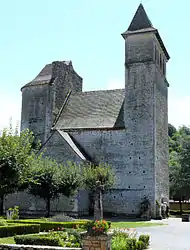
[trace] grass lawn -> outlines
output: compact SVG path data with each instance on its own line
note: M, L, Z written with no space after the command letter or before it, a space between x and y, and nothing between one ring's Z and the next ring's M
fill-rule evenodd
M167 224L162 223L158 223L146 222L141 221L139 222L112 222L111 225L112 228L130 228L145 227L158 226L162 226Z

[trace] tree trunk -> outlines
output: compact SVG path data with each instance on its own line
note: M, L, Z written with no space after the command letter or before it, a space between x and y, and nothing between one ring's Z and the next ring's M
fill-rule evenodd
M102 190L100 190L99 194L99 198L100 212L100 219L103 219L103 207L102 194Z
M48 197L46 201L46 217L50 217L50 198Z
M4 195L1 195L0 198L0 215L3 215L4 211Z
M103 219L103 211L102 196L102 190L100 189L99 188L96 192L94 206L94 220L99 220Z
M180 214L182 214L183 213L182 204L181 198L179 201L180 209Z

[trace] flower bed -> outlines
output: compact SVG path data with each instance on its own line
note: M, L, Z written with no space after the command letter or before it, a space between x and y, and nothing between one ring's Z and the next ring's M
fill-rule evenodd
M89 235L99 235L107 233L110 227L111 227L111 223L109 223L105 220L95 220L97 221L89 222L87 225L87 231Z

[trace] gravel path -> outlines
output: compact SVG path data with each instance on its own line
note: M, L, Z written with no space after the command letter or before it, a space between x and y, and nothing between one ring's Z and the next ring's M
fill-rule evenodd
M154 250L190 250L190 222L181 222L181 219L176 218L172 218L170 219L162 220L161 222L169 224L168 225L145 228L137 228L137 232L140 233L149 233L151 236L151 249ZM160 221L155 221L158 222Z

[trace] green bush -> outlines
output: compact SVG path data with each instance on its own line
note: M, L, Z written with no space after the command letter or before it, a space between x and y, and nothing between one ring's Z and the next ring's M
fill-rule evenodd
M137 239L135 238L127 238L126 241L126 250L136 250L136 245Z
M146 249L149 245L150 241L150 236L149 235L145 235L143 234L139 236L139 241L140 241L144 242L145 246Z
M4 226L0 226L0 237L7 237L17 235L26 234L39 233L40 231L40 225L38 224L11 224L13 225Z
M145 243L143 241L139 240L136 242L136 250L142 250L146 249Z
M116 237L115 235L112 239L112 250L126 250L126 238L124 237L122 237L118 235Z
M53 246L72 247L81 247L81 243L80 239L73 234L71 234L67 232L52 232L47 234L29 235L15 236L14 239L16 243L16 244L33 245L38 245Z
M52 222L39 220L7 220L8 223L12 223L35 224L40 224L40 231L48 231L53 229L55 230L59 230L61 228L75 228L77 227L82 228L80 227L86 228L88 221L81 221L63 222Z
M16 244L27 245L38 245L55 246L63 246L62 242L59 238L53 237L48 237L45 235L25 235L21 236L15 236L14 239L16 243Z
M130 237L129 234L125 233L126 232L115 231L112 238L112 250L142 250L146 249L149 245L150 236L148 235L140 235L138 242L137 239L134 237Z
M8 224L5 219L1 218L0 219L0 226L7 226Z

